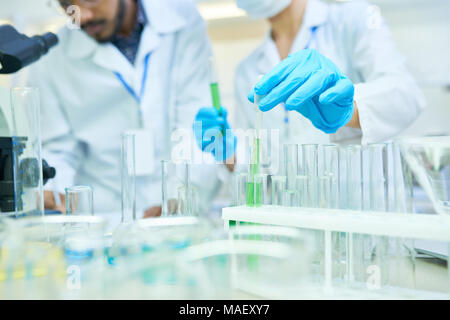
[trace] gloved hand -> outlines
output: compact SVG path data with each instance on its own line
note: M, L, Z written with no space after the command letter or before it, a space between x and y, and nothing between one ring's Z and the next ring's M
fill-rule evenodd
M354 87L352 82L340 72L333 62L325 57L315 50L305 49L289 56L262 78L248 95L249 101L254 102L254 92L262 96L266 95L260 102L260 109L265 112L270 110L281 103L285 103L287 110L295 110L310 120L315 127L328 134L336 132L339 128L344 126L351 120L354 110Z
M213 107L200 108L195 118L194 128L194 132L197 144L204 152L207 148L211 152L217 161L225 161L235 154L237 139L232 132L229 124L227 120L227 110L222 107L221 114ZM220 143L215 143L216 139L220 139ZM214 142L214 147L209 145ZM201 130L200 127L200 122L201 124Z

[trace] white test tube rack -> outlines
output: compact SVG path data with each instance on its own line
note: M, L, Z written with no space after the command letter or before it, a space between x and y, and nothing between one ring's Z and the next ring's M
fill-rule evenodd
M325 289L331 288L332 275L331 242L331 232L339 232L356 233L377 236L384 236L425 240L441 241L450 243L450 216L423 214L412 214L392 212L378 212L334 209L267 206L256 208L240 206L224 208L222 214L225 230L229 230L230 221L235 221L237 225L241 222L280 226L299 228L320 231L324 231L325 255Z

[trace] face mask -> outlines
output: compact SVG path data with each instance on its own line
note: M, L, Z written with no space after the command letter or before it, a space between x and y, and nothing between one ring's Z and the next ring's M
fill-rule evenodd
M291 0L236 0L238 7L246 11L249 17L256 19L264 19L274 17L290 5Z

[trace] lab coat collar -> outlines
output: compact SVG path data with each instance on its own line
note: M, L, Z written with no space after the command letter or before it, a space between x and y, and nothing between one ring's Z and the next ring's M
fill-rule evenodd
M309 0L305 10L304 21L298 33L293 45L293 52L298 48L305 47L312 35L311 31L313 27L318 27L326 23L329 9L328 5L319 0ZM258 71L262 74L268 73L272 67L280 62L280 57L275 44L271 36L271 30L266 35L264 42L259 48Z

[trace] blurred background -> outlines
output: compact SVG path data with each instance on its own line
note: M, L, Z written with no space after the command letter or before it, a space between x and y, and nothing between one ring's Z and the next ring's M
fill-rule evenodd
M421 117L403 134L412 135L437 134L450 134L450 57L450 0L372 0L371 3L377 5L390 26L394 38L401 52L408 57L408 65L426 95L428 107ZM235 6L235 0L198 0L198 6L202 15L207 22L218 66L224 105L228 108L233 123L235 109L233 81L235 68L240 61L259 45L268 31L268 26L263 20L252 20L246 17L245 13ZM48 31L55 32L68 21L64 14L59 8L56 0L20 0L8 1L2 0L0 4L0 24L11 23L22 32L31 35ZM21 84L26 80L26 70L13 76L0 76L0 85L7 86Z

